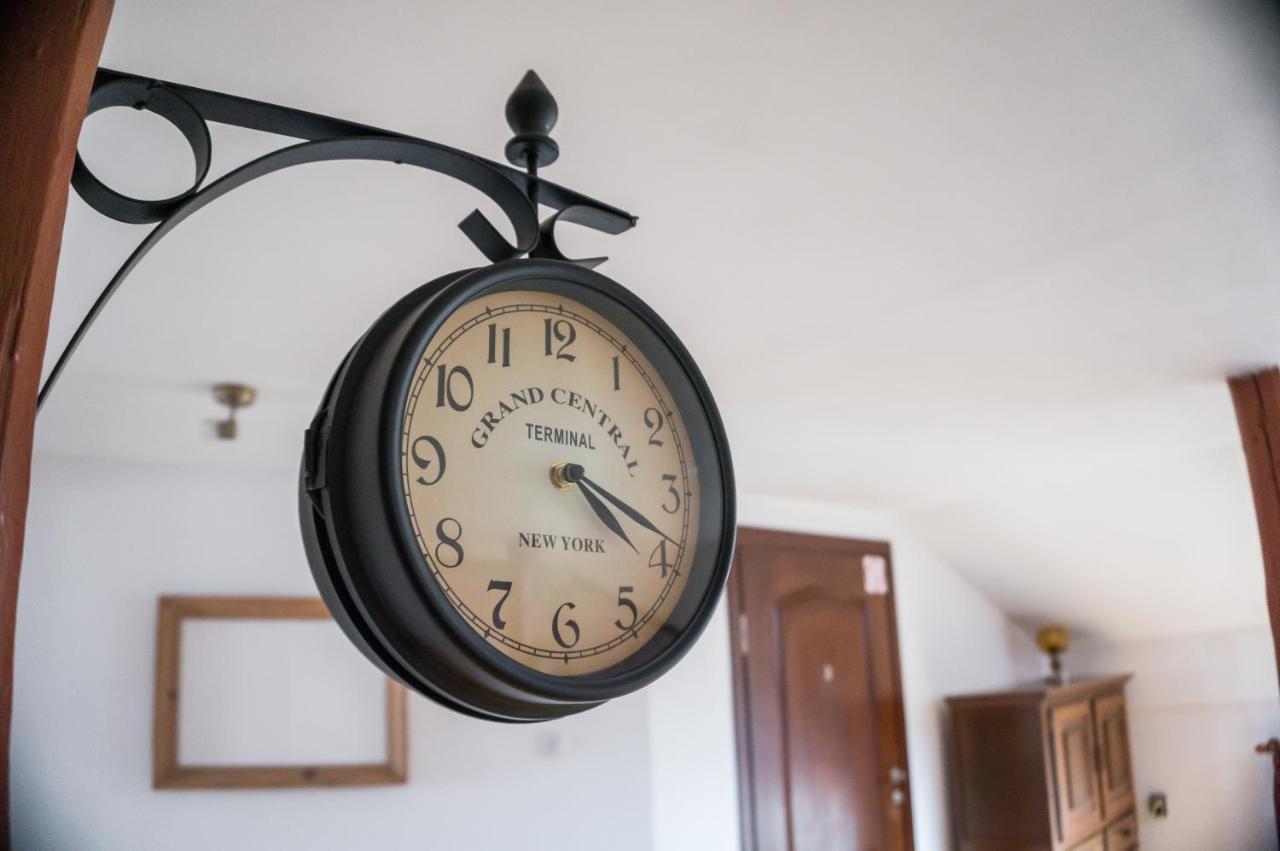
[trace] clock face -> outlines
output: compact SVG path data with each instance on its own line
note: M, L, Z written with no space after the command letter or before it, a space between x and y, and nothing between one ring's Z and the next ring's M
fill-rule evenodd
M441 590L455 614L489 645L524 667L562 678L594 673L628 660L664 629L685 590L698 544L700 496L698 472L683 418L673 395L639 345L588 305L565 295L529 288L489 293L466 303L447 318L423 350L409 388L401 436L403 498L424 571Z

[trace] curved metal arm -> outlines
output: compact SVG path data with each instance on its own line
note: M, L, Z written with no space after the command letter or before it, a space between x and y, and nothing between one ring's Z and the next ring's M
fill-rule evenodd
M589 268L595 268L607 260L606 256L573 259L565 256L558 246L555 235L556 226L561 222L576 224L599 230L607 230L608 215L597 208L584 205L575 205L566 207L543 221L541 225L539 242L530 255L569 262Z
M292 166L331 160L380 160L416 165L462 180L488 195L509 218L516 233L517 244L513 246L476 210L459 225L492 262L524 254L536 245L539 225L532 207L518 187L501 175L448 149L419 140L371 137L304 142L267 154L231 172L183 201L145 237L107 284L75 331L52 369L39 394L38 405L43 405L56 382L96 318L137 265L161 239L186 219L216 199L255 179Z
M161 201L134 200L113 191L100 182L78 157L72 184L94 210L120 221L135 223L158 222L108 282L62 351L39 393L38 406L42 406L95 319L138 264L160 240L184 220L218 198L260 177L297 165L332 160L386 161L422 167L467 183L490 198L509 219L516 238L514 246L477 210L473 210L458 226L491 263L534 252L541 237L548 244L541 255L565 260L554 245L553 228L559 217L615 235L635 226L635 216L522 172L448 146L375 128L229 95L100 69L88 112L114 106L132 106L153 111L176 126L192 146L197 165L196 183L184 193ZM200 188L211 154L206 120L311 140L274 151L237 168L206 187ZM530 197L559 210L540 229L535 202ZM593 266L604 259L571 261Z

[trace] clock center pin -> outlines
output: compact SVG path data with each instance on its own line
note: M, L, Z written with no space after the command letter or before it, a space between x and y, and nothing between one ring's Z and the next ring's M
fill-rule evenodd
M550 478L554 486L561 490L568 490L585 476L585 470L581 465L563 461L557 461L550 467Z
M568 470L569 466L568 462L562 461L557 461L550 467L550 479L553 485L558 489L564 491L570 490L573 483L568 476Z

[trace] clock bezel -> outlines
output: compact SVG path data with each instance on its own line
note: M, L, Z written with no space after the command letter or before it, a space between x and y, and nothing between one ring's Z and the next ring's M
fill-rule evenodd
M735 523L733 476L723 424L704 378L678 337L654 311L623 286L591 270L554 260L517 260L464 273L445 286L412 323L393 362L387 387L397 389L384 395L380 433L384 436L381 466L396 473L383 479L396 515L394 526L401 549L419 569L414 572L436 617L477 662L495 671L514 685L545 698L581 703L607 700L646 686L671 668L695 642L714 612L731 562ZM666 622L636 653L601 671L563 677L537 671L502 653L467 624L428 569L412 530L402 486L402 439L409 392L424 352L435 334L469 303L484 296L511 290L531 290L561 294L604 316L641 350L669 390L688 439L691 467L714 458L717 476L705 477L699 468L700 499L699 540L687 565L686 585ZM694 568L702 558L712 565L699 576ZM672 376L660 361L666 359L683 374ZM710 538L704 532L718 521L721 533ZM691 414L704 420L701 430L691 426Z
M657 314L624 287L590 270L559 261L522 259L442 276L407 293L372 324L339 365L307 433L299 479L299 510L304 545L313 576L336 622L359 650L385 673L441 704L476 717L515 723L548 720L579 712L647 685L671 668L698 639L713 614L727 578L735 533L735 491L727 438L708 386L683 344ZM484 641L449 602L427 568L408 520L402 485L402 426L413 373L433 334L466 303L493 290L529 288L534 281L575 289L566 294L605 316L638 344L637 333L649 334L661 357L643 347L648 360L663 378L689 434L692 459L714 465L719 475L719 535L701 533L695 558L705 565L703 583L687 586L666 626L645 643L643 664L634 655L602 671L573 676L556 676L531 670ZM705 424L705 444L695 447L690 413ZM704 485L700 524L713 516ZM661 364L668 362L684 374L672 376Z

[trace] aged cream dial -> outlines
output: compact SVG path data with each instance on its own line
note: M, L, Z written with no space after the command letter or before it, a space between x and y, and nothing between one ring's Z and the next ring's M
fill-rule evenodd
M464 620L493 647L523 665L550 675L571 676L597 672L627 659L662 629L685 587L698 530L699 488L688 437L667 387L646 357L620 330L583 303L544 291L514 290L479 297L455 311L426 346L411 384L402 433L402 476L405 502L426 570Z

